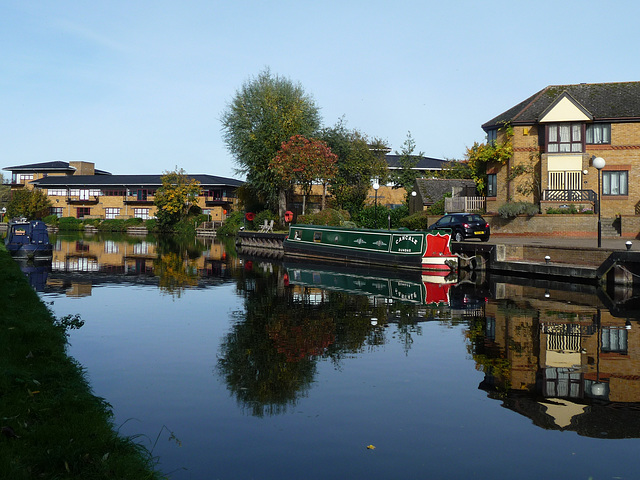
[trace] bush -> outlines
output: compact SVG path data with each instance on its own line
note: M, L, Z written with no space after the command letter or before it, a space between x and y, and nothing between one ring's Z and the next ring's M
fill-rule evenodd
M341 226L345 222L350 220L351 218L349 214L346 210L337 210L329 208L326 208L320 212L303 215L299 215L297 219L297 223L302 224L324 225L329 226Z
M49 215L43 218L43 220L46 224L51 225L57 225L58 221L58 216L54 214L55 215Z
M156 231L158 228L158 220L156 219L149 219L144 222L145 227L147 228L148 232Z
M125 221L121 219L105 219L97 228L102 231L117 232L122 232L126 231Z
M402 218L399 222L400 226L414 230L426 230L430 225L427 211L420 211L422 212L417 212L409 216Z
M498 213L501 217L506 218L513 218L519 215L526 215L531 216L535 215L539 213L539 209L537 205L529 202L507 202L498 209Z
M574 205L564 205L557 208L548 208L546 211L547 214L592 214L595 212L589 207L584 207L578 208Z
M125 229L129 227L139 226L143 223L143 219L135 217L134 218L130 218L125 220L124 223Z
M258 213L257 213L253 221L248 223L253 224L247 227L254 230L259 230L263 225L265 221L269 222L274 219L274 227L279 222L277 217L274 213L269 210L264 210Z
M83 225L81 220L73 217L63 217L58 219L58 227L60 230L77 231L83 230Z
M216 236L235 236L239 230L244 224L244 213L240 211L232 212L223 223L221 227L216 230Z

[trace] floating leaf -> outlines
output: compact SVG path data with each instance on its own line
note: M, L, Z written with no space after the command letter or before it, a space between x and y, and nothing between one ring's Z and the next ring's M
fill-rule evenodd
M372 450L376 448L374 445L369 445L365 448Z

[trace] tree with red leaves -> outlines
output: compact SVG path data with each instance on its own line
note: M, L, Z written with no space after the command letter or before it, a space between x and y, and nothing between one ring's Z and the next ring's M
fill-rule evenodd
M276 174L282 178L283 184L293 186L297 185L301 187L303 195L303 205L302 214L305 215L306 198L310 193L314 183L321 182L323 186L322 206L324 210L327 185L337 172L337 157L331 150L324 141L312 138L307 138L301 135L294 135L287 142L283 142L276 156L271 161L269 166Z

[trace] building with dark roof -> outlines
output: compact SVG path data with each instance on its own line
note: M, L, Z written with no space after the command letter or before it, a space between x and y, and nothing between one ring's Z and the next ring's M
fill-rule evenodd
M57 162L57 161L3 168L12 172L12 189L35 188L46 192L53 205L51 213L62 217L116 219L137 217L145 219L154 218L156 211L154 203L156 190L162 186L162 175L114 175L94 168L93 162ZM201 191L198 202L204 213L211 216L212 221L222 221L237 203L236 189L244 183L238 180L205 174L187 175L200 183Z
M495 211L507 201L526 201L539 203L543 214L547 209L572 205L581 210L597 210L599 172L593 165L592 159L599 156L606 161L601 173L601 216L612 218L619 215L634 215L638 213L640 196L640 82L616 83L563 85L548 86L482 125L486 133L488 142L504 142L507 138L507 132L512 129L513 156L504 164L488 164L487 211Z

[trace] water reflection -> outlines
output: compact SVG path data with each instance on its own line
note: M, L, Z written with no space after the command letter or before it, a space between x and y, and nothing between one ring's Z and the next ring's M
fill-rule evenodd
M480 387L488 392L490 397L502 401L504 406L532 419L535 424L547 429L572 430L582 435L610 438L638 437L640 433L640 377L638 373L638 360L640 356L640 326L636 319L615 316L603 306L596 291L589 293L564 292L521 285L498 284L497 288L505 298L488 303L485 317L473 319L468 330L469 349L479 369L486 374Z
M556 284L543 281L504 279L474 274L459 278L433 279L417 274L288 263L257 257L237 257L232 245L200 240L181 241L161 237L91 236L77 235L51 237L56 245L50 271L26 271L40 290L46 280L46 292L89 299L93 288L104 284L148 284L179 301L188 289L204 289L232 281L243 304L234 314L219 344L211 348L217 352L214 370L243 412L257 418L291 413L318 381L320 363L328 362L339 372L350 359L378 353L384 347L397 344L408 358L425 330L425 322L436 322L445 327L461 327L465 335L468 353L485 377L478 387L507 408L531 418L534 424L546 429L572 430L584 435L606 438L639 437L640 378L639 372L640 334L637 291L605 292L594 287Z
M210 240L200 239L179 239L175 237L150 235L134 237L121 234L97 234L89 235L78 232L51 235L54 250L51 265L52 274L48 282L49 286L65 292L71 296L90 296L92 286L108 283L124 282L157 284L161 291L179 299L186 288L201 287L216 283L222 278L229 278L230 269L237 260L226 253L232 246Z

